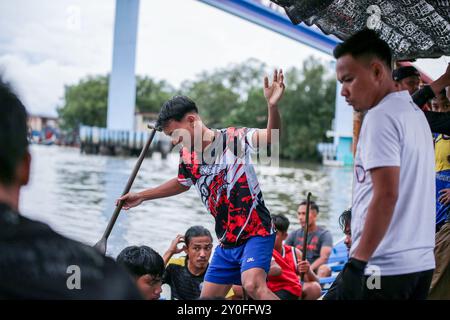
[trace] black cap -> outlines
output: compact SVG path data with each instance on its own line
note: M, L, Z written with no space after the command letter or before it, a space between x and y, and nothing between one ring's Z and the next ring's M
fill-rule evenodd
M394 82L395 81L399 81L405 78L412 76L416 76L420 77L420 73L419 72L415 67L411 66L403 66L394 70L392 74Z

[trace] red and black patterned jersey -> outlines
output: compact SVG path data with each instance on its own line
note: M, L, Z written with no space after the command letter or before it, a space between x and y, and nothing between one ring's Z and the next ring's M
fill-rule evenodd
M250 153L256 151L252 144L252 134L258 129L238 128L228 128L217 131L214 141L201 155L184 147L180 151L180 162L178 176L178 181L185 186L195 185L206 208L215 218L215 228L216 234L222 246L229 247L239 246L252 236L268 236L274 232L271 216L265 205L254 167L251 161Z

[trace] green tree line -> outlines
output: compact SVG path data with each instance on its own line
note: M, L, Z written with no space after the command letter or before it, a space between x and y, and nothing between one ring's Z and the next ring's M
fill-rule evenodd
M255 59L250 59L242 63L231 65L226 68L201 73L193 80L186 81L177 89L165 81L157 81L148 77L136 76L136 109L140 112L159 112L161 105L175 94L185 94L195 101L206 124L211 127L218 128L230 126L265 127L267 122L267 109L262 88L264 75L273 72L263 63ZM316 149L317 143L327 141L325 134L330 128L334 113L335 92L336 82L328 67L320 61L311 57L305 60L301 68L292 68L284 71L285 75L286 91L279 108L282 116L282 128L280 154L284 159L316 161L320 158ZM64 129L73 131L81 124L93 126L106 127L106 122L108 87L108 75L83 78L76 85L65 86L64 104L57 109Z

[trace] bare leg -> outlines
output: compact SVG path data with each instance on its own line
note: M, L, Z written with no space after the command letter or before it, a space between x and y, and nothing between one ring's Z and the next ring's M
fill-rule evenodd
M242 283L244 288L250 297L256 300L280 300L267 286L266 281L267 274L263 269L259 268L252 268L243 272L241 276L242 278Z
M229 285L225 285L204 281L203 286L200 297L200 299L224 299L232 286L231 284Z
M302 299L305 300L316 300L320 297L322 292L321 289L320 284L317 282L306 282L303 284L302 293Z
M331 276L332 270L331 272L331 268L327 265L324 264L320 266L317 271L317 275L319 278L323 278Z
M242 286L234 285L233 284L232 289L234 293L234 294L232 298L234 300L243 300L244 298L243 290Z

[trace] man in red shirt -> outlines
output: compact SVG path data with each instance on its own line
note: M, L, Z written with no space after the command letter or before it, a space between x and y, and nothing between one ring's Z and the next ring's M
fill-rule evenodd
M288 234L289 221L284 215L273 215L272 218L277 231L273 254L274 261L281 269L281 275L273 276L269 274L268 279L268 286L281 300L296 300L300 299L311 300L315 300L319 298L321 294L321 289L318 278L311 269L310 264L307 260L301 261L301 251L292 246L284 245L283 241L287 238ZM300 282L299 274L305 273L303 286Z

